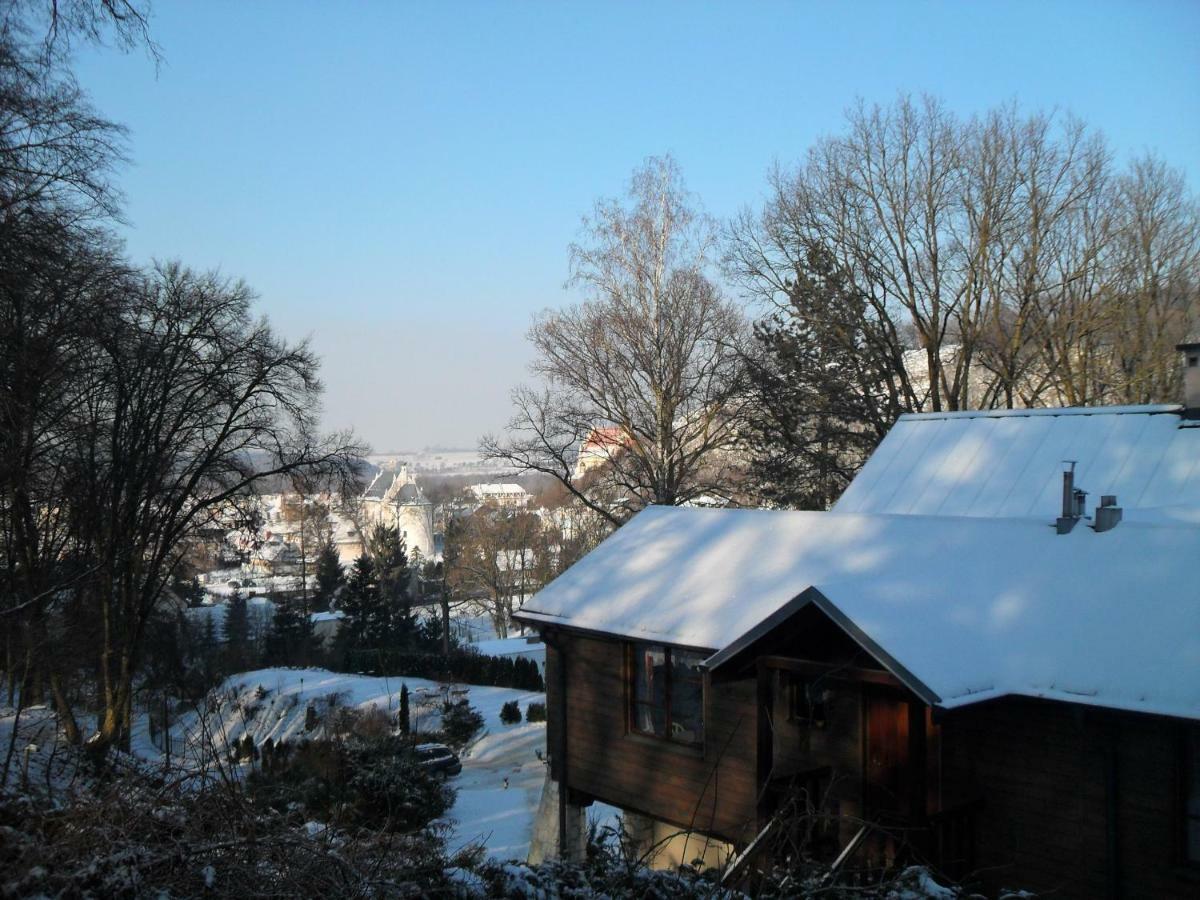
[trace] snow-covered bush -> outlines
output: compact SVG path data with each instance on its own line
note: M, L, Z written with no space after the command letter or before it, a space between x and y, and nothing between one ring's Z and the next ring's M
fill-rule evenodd
M305 817L345 827L355 826L410 833L444 814L453 803L454 791L421 764L408 742L389 736L368 738L353 736L345 740L319 739L281 746L270 754L271 764L267 765L268 754L264 752L264 768L251 774L247 783L251 794L261 805L282 813L298 807Z

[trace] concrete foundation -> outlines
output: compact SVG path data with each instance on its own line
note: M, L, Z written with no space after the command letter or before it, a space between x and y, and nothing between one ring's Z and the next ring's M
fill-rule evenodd
M551 859L560 859L579 863L586 857L587 825L586 808L568 803L561 811L559 785L547 773L535 818L529 854L527 860L532 865ZM565 812L565 849L560 847L560 812Z
M622 813L622 823L631 847L638 856L643 858L652 869L671 869L683 865L700 865L705 868L722 868L734 852L732 846L720 840L695 832L689 832L676 826L642 815L626 811Z

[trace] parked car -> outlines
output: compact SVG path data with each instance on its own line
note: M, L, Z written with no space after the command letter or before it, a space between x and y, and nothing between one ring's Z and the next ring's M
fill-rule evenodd
M420 744L415 748L420 764L433 772L451 776L458 775L462 770L461 762L455 753L447 746L437 743Z

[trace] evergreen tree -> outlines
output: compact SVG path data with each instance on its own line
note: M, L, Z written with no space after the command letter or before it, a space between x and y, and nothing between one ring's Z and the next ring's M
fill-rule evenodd
M409 692L406 684L402 684L400 696L399 719L399 728L402 734L406 735L410 733L410 723Z
M369 537L368 546L376 574L379 602L375 616L370 625L370 639L373 646L383 649L405 648L412 645L415 629L412 613L411 585L412 579L405 544L397 528L377 524Z
M887 336L874 333L864 310L870 301L824 247L811 247L803 264L798 266L787 286L788 302L781 311L754 326L759 351L747 359L755 414L743 432L752 452L751 483L759 485L760 502L783 507L825 509L834 502L896 419L905 409L888 367L879 362L886 355Z
M316 645L311 619L304 611L301 599L285 598L276 598L274 602L275 608L271 629L266 640L266 655L271 665L304 665L310 663L315 653Z
M379 606L379 593L374 564L366 554L359 556L352 567L340 599L339 608L344 616L340 623L336 642L343 653L368 648Z
M249 667L249 615L246 600L236 588L226 604L224 626L227 667L233 672L243 671Z
M328 610L331 602L339 588L343 585L345 578L344 568L340 561L336 546L331 542L326 542L318 555L316 566L316 592L314 598L314 609L318 611Z

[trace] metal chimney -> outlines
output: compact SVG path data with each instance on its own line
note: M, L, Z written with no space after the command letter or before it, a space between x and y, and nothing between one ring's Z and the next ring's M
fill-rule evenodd
M1184 414L1186 418L1200 419L1200 326L1198 326L1183 343L1179 344L1176 349L1182 352L1183 356L1184 376Z
M1063 478L1061 515L1056 521L1056 528L1058 535L1070 533L1081 514L1081 499L1079 495L1083 493L1075 489L1074 480L1075 460L1063 460Z
M1113 495L1102 495L1100 504L1095 513L1094 529L1098 534L1115 528L1122 518L1122 509L1117 504L1117 497Z

